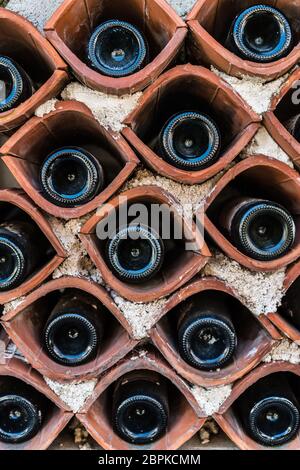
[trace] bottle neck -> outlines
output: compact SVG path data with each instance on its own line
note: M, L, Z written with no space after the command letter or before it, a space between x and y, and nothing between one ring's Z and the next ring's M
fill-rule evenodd
M136 226L132 225L121 229L108 241L106 251L108 261L115 274L120 278L128 282L139 282L148 280L158 273L161 268L164 258L164 245L160 237L151 228L142 226Z
M31 224L24 222L13 222L0 225L0 290L6 291L14 288L20 285L37 267L41 258L41 253L39 248L40 244L35 245L36 239L35 228Z
M159 137L160 145L159 151L169 163L181 169L192 171L197 171L212 165L218 157L221 146L221 136L218 127L213 119L201 113L195 112L183 112L175 115L169 120L163 128Z
M180 354L185 361L193 367L204 370L213 370L223 367L229 363L233 356L237 345L237 338L234 326L231 319L231 313L229 308L225 301L220 299L209 296L204 297L202 296L198 303L192 300L185 302L181 309L178 322L178 341Z
M274 202L266 200L246 198L238 198L230 201L224 208L219 218L219 223L228 235L233 244L245 254L255 259L269 261L285 255L292 247L295 241L296 229L295 223L290 213L282 206Z
M254 440L263 445L275 446L283 444L289 441L295 436L299 429L300 417L299 408L299 404L288 382L283 374L275 374L262 379L256 384L250 387L238 400L237 407L239 415L246 430Z
M35 436L41 427L43 419L45 406L43 398L31 387L23 383L17 383L17 381L8 377L2 377L0 380L0 441L8 443L19 443L27 441Z
M126 375L119 380L115 386L113 398L113 410L114 430L125 441L137 444L146 444L158 440L166 431L169 411L167 386L162 377L158 374L147 371L138 371Z
M73 207L87 203L97 195L102 189L104 185L104 175L102 167L97 159L91 154L83 149L75 147L69 147L60 149L52 153L47 157L42 165L40 173L40 178L41 184L45 197L54 204L63 207Z
M44 331L44 342L48 353L53 360L61 365L76 366L88 362L94 359L98 352L103 335L104 322L100 310L99 303L91 297L79 292L74 292L63 295L53 309L47 322Z
M293 33L290 25L286 17L277 9L267 5L256 5L245 10L235 18L225 44L227 48L241 57L247 60L260 63L266 63L278 60L286 56L291 50L293 46Z
M29 77L20 65L10 58L5 56L0 56L0 113L8 111L16 107L31 96L33 93L33 86Z
M140 70L148 62L148 47L146 39L140 31L133 25L124 21L112 20L103 23L96 28L89 41L88 48L88 57L91 65L102 74L116 78L128 76Z

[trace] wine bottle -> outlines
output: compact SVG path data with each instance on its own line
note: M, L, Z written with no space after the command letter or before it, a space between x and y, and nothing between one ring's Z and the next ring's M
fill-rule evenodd
M296 230L295 223L292 216L289 211L279 204L266 200L240 197L229 201L220 215L219 220L220 225L225 231L234 245L237 246L240 251L254 259L268 261L276 259L284 255L290 250L294 243Z
M0 441L7 443L19 443L27 441L33 438L38 432L42 425L45 413L45 399L34 389L30 386L14 378L3 375L0 379Z
M53 309L44 328L43 341L48 355L56 362L63 365L74 366L81 365L94 359L98 353L103 335L104 322L100 310L100 306L96 300L91 296L80 291L74 290L70 290L63 294Z
M297 114L285 122L284 121L284 125L286 128L295 139L299 142L300 142L300 114Z
M34 90L33 84L30 78L20 65L12 59L6 56L0 55L0 113L11 110L29 98L33 94Z
M108 241L106 247L106 255L107 261L111 269L119 278L128 282L136 283L148 280L158 273L163 263L165 250L164 244L160 237L149 227L137 225L129 225L118 230Z
M259 443L266 446L276 446L281 445L291 440L298 433L300 420L299 404L287 379L283 374L273 374L261 379L242 394L237 401L235 407L242 424L249 436Z
M87 203L95 197L101 190L104 184L104 175L102 167L96 157L86 150L75 147L66 147L57 150L49 155L43 163L40 172L40 181L44 196L55 205L65 207L73 207Z
M287 291L282 301L282 304L279 310L281 315L296 328L300 330L300 301L299 297L300 293L299 287L299 279L297 279Z
M133 25L124 21L114 20L110 20L99 25L92 34L88 44L88 55L91 66L103 74L115 78L128 76L136 72L145 66L148 60L148 48L147 41L143 34Z
M43 256L44 244L42 240L38 240L38 234L34 226L27 222L15 221L1 224L0 227L0 291L6 291L12 289L20 285L33 273L40 263Z
M161 131L159 139L159 153L171 164L180 169L191 171L196 171L207 167L213 164L217 159L220 151L221 143L221 136L218 127L212 118L200 112L187 111L176 114L169 119Z
M125 441L136 444L148 444L157 440L165 434L167 429L169 412L167 386L162 377L157 373L146 371L138 371L127 374L118 381L115 387L113 397L113 427L115 432Z
M225 42L227 48L242 58L253 62L262 63L272 62L280 59L286 56L291 50L293 46L293 33L289 22L283 13L277 9L268 5L255 5L242 11L235 19Z
M180 309L179 319L177 324L179 352L182 358L190 365L200 370L214 370L223 367L229 363L232 358L237 346L237 338L234 326L231 319L230 309L225 300L211 294L207 294L197 299L192 299L183 303Z

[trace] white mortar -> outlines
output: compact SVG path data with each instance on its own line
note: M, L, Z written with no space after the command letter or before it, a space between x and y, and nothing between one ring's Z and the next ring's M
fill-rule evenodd
M138 92L132 95L125 95L121 97L110 95L97 91L91 89L77 82L72 82L62 91L62 98L65 100L76 100L82 102L91 110L96 120L107 129L111 129L116 132L120 132L124 128L123 121L127 116L137 105L142 93Z
M285 276L285 270L280 270L272 273L262 272L253 272L243 267L236 262L228 258L221 253L216 253L215 255L202 270L202 274L206 276L214 276L226 282L233 290L237 292L251 312L257 315L276 311L281 302L284 293L284 289L283 285Z
M44 380L54 393L60 397L60 399L70 407L74 413L78 412L83 406L86 401L92 394L97 383L97 379L86 381L70 383L62 383L54 381L44 376Z
M286 81L289 75L287 74L271 82L266 82L266 80L259 77L244 76L241 78L230 76L211 65L211 70L229 84L252 108L256 113L261 114L265 112L269 109L272 97L279 93L281 87Z
M94 265L87 253L80 240L78 235L82 226L91 215L90 213L88 216L76 219L72 219L69 221L64 221L52 216L47 217L50 223L54 232L64 247L68 255L65 261L59 266L55 270L52 275L53 280L63 276L84 277L89 278L100 284L103 283L101 274Z
M251 272L218 252L203 270L202 274L218 277L232 286L243 299L248 308L256 315L276 310L284 294L283 290L284 270L273 273L257 273ZM74 81L64 89L62 96L65 100L77 100L86 104L92 111L96 119L106 128L119 132L123 127L122 121L138 104L141 93L137 93L131 96L117 97L94 91ZM79 241L78 232L86 219L78 219L67 222L50 217L53 229L69 254L68 258L53 274L54 279L65 275L82 276L91 278L102 284L101 273L95 268ZM158 176L147 170L140 170L122 189L150 184L154 184L164 188L176 197L181 204L191 204L194 211L201 206L214 187L220 175L203 184L190 186L174 182L166 178ZM214 72L232 86L235 90L259 115L269 108L272 97L277 94L288 75L268 83L260 78L245 77L241 78L232 77L211 67ZM133 328L134 336L138 339L144 338L160 315L167 299L145 304L137 304L127 301L114 292L110 292L116 303ZM48 19L63 0L10 0L8 8L21 14L26 17L41 30ZM81 408L86 400L92 394L97 380L71 384L63 384L44 378L53 391L76 412ZM231 392L231 385L209 388L193 386L192 390L200 405L208 415L218 411ZM265 129L261 128L247 148L248 153L257 154L262 153L282 161L292 166L290 159L271 138ZM283 360L296 364L300 364L300 347L288 340L284 340L264 358L264 362ZM196 0L167 0L180 16L184 17L194 4ZM36 116L42 116L54 110L56 100L50 100L36 110ZM22 297L4 305L4 313L16 308L26 297ZM132 360L147 354L144 350L132 355Z
M252 140L247 147L243 150L242 155L256 155L260 154L268 156L285 163L292 168L294 167L292 161L289 157L279 146L264 127L260 127L258 131Z
M26 297L24 296L23 296L9 302L5 304L4 303L4 308L2 314L3 315L11 311L11 310L15 310L19 305L25 301Z
M141 339L148 336L148 332L156 322L159 317L160 317L167 300L165 299L161 299L153 302L145 303L134 303L127 300L123 298L115 292L111 291L111 295L114 301L121 311L123 315L131 326L133 333L133 337L136 339Z
M42 117L47 114L48 114L56 109L55 107L58 102L58 100L56 99L52 99L47 101L38 107L35 111L35 115L38 117Z
M207 388L196 386L192 386L191 390L199 405L208 417L209 416L214 415L212 414L217 413L222 405L230 395L232 390L232 385L223 385L225 386Z
M155 174L149 170L145 169L141 169L134 174L133 178L126 182L121 191L123 191L138 187L149 185L154 185L166 190L176 198L182 206L190 206L193 212L194 212L205 203L206 198L210 195L219 179L220 179L224 172L220 172L218 175L201 184L187 185L188 184L179 183L165 177Z
M10 0L6 7L8 9L17 13L18 13L26 18L30 21L42 32L45 24L55 11L63 2L63 0Z
M277 345L271 350L271 352L264 357L263 362L268 363L276 361L285 361L289 362L293 364L300 364L300 346L294 343L287 339L284 339Z
M187 15L193 7L197 0L167 0L167 1L178 14L180 16L184 19L185 19Z

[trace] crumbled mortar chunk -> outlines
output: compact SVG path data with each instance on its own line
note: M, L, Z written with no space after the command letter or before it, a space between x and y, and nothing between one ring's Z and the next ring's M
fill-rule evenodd
M2 315L4 315L11 311L16 309L18 306L24 302L26 298L25 296L22 296L9 302L5 304L2 312Z
M240 297L252 313L256 315L265 314L276 311L281 302L284 292L284 286L285 270L283 269L273 272L252 272L235 261L230 259L223 254L217 252L208 262L202 271L202 275L207 276L214 276L226 282Z
M7 346L4 353L4 357L5 359L9 359L16 358L26 363L28 363L27 359L24 356L21 352L13 342L14 341L10 341L7 345Z
M200 407L204 411L207 416L210 416L218 412L220 408L230 395L232 390L232 386L230 383L229 385L225 385L217 387L212 387L206 388L198 386L192 386L191 390Z
M178 14L180 16L184 19L185 19L187 15L193 7L197 0L167 0L167 1L171 6Z
M94 379L86 381L70 383L63 383L51 380L50 378L44 377L44 379L47 384L56 395L60 397L60 399L70 407L74 413L78 412L83 406L86 401L91 395L93 392L97 382L97 379Z
M78 422L76 426L73 430L74 438L74 443L78 446L80 450L91 450L91 446L88 442L89 435L87 431L84 426L80 423Z
M211 418L209 418L204 424L201 429L200 428L199 435L200 441L202 445L208 444L214 436L218 435L220 431L220 429L217 423Z
M293 342L287 339L284 339L278 344L274 346L270 353L269 353L263 358L263 362L268 363L278 361L286 361L292 364L300 364L300 346Z
M55 11L63 2L63 0L10 0L7 5L6 8L23 16L29 20L42 34L43 30L45 24Z
M79 449L82 451L87 451L92 450L92 448L89 442L85 442L84 444L79 444Z
M272 98L279 93L281 87L286 81L289 75L289 73L273 81L267 82L264 78L256 77L244 76L240 78L228 75L212 66L211 65L211 70L230 85L252 108L256 113L261 114L265 112L269 109Z
M116 132L120 132L125 127L123 123L124 120L137 105L142 93L138 92L131 95L125 95L120 97L103 93L89 88L77 82L72 82L64 89L61 95L64 100L76 100L85 104L92 112L95 118L101 125L107 129L110 129Z
M80 242L78 235L81 229L85 222L89 219L90 215L80 218L72 219L68 221L61 220L53 216L48 216L48 220L55 234L67 252L67 253L71 253L75 249L77 249Z
M242 151L242 156L249 155L256 155L260 154L268 156L285 163L292 168L294 167L293 163L289 157L273 139L266 129L264 127L260 127L258 131L252 140L246 148Z
M6 348L6 344L4 340L0 339L0 364L4 364L6 360L5 354Z
M150 362L156 362L148 356L148 351L144 349L136 349L131 353L130 360L133 361L137 360L140 358L144 358L148 360Z
M157 300L152 302L146 303L134 303L127 300L121 297L120 295L113 291L110 292L110 293L114 301L119 308L124 317L127 321L132 329L132 333L134 338L139 340L144 338L148 336L149 331L160 317L163 309L167 301L165 298Z
M38 117L43 117L43 116L48 114L56 109L56 105L59 101L56 99L51 99L40 105L35 111L35 115Z
M123 186L122 191L125 191L134 188L149 185L155 185L167 191L177 199L182 206L189 206L194 214L204 203L206 199L210 195L218 181L225 172L221 172L214 177L201 184L189 185L177 182L162 176L155 174L147 169L139 169L129 181Z

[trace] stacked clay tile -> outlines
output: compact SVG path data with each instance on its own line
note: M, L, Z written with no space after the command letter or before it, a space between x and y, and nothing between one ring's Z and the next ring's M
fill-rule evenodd
M286 201L299 225L300 203L300 180L297 169L263 155L241 155L262 125L262 119L229 85L210 70L211 64L232 76L244 74L272 79L280 77L293 68L300 58L300 44L296 45L286 58L267 65L256 65L241 59L218 43L217 30L229 4L238 3L237 11L256 3L251 1L198 0L186 21L182 20L165 0L65 0L45 26L45 38L24 18L0 8L0 39L22 49L32 60L30 66L48 71L33 96L12 110L0 114L0 128L5 141L1 149L1 158L22 189L1 189L0 194L1 208L8 204L15 206L26 214L45 237L53 253L46 264L15 289L0 293L1 306L13 302L1 318L0 337L5 349L12 341L24 357L4 355L0 365L0 376L13 376L35 388L49 400L50 410L38 435L23 444L0 444L0 449L47 449L75 414L47 385L42 376L58 382L68 383L96 379L96 388L75 415L103 449L178 449L200 430L209 417L194 393L197 387L219 387L233 384L232 392L213 416L228 437L241 449L265 449L246 435L235 413L235 402L242 393L261 378L276 372L289 372L300 377L300 366L283 361L262 363L262 359L285 337L300 344L300 332L277 312L262 312L257 317L251 313L243 297L236 292L234 286L214 277L202 277L202 270L212 256L211 243L230 258L251 271L271 273L287 267L285 293L300 279L300 237L297 233L293 250L276 261L256 261L243 253L225 238L215 221L213 210L223 192L233 181L263 188L267 194L273 195L275 186L278 199ZM178 209L175 217L181 221L180 202L161 184L127 188L126 184L137 171L145 168L178 184L197 185L217 176L215 185L204 203L205 242L197 232L194 252L180 252L174 266L144 285L129 284L115 276L107 263L96 237L96 227L105 221L111 211L119 208L119 191L131 202L150 200ZM192 172L176 168L161 158L152 147L146 130L151 129L168 99L187 88L195 101L204 102L227 124L228 141L222 146L219 159L207 168ZM36 168L41 164L41 152L46 141L51 149L66 136L83 133L92 141L103 141L118 163L119 170L104 189L88 203L72 208L59 207L45 198L40 189ZM239 344L232 362L217 371L201 371L186 363L180 356L172 325L175 308L187 299L206 291L220 293L240 305L242 321L237 319ZM45 353L39 334L48 314L43 306L55 291L73 288L88 293L103 305L110 324L104 348L92 361L72 368L58 364ZM149 446L137 446L123 441L114 431L107 409L112 385L129 371L152 370L162 376L177 397L176 404L170 406L170 423L166 434ZM123 19L133 20L146 30L153 43L155 52L146 66L127 77L113 78L103 75L84 62L82 46L102 17L109 18L117 14ZM33 115L37 107L56 97L74 77L92 89L117 96L143 92L137 106L124 121L125 126L119 134L102 126L87 106L79 101L57 101L51 111L39 117ZM55 216L63 224L81 218L79 239L82 252L86 251L102 280L66 275L52 280L52 274L71 255L58 237L51 222ZM297 69L289 78L263 117L263 122L275 140L299 167L300 145L282 125L282 109L293 85L300 75ZM156 302L162 306L146 338L137 338L116 297L130 304ZM300 3L281 0L276 4L294 19L300 11ZM300 433L283 448L300 450Z

